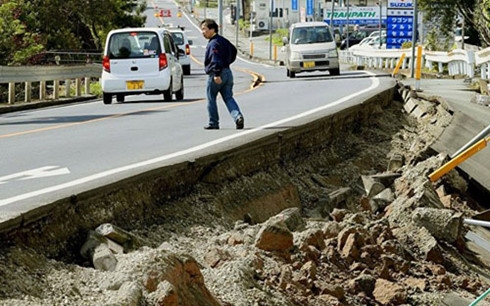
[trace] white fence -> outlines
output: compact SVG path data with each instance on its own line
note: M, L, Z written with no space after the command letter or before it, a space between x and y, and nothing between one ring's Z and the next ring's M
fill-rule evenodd
M74 93L74 97L90 94L90 82L91 78L100 78L102 70L101 64L86 64L82 65L38 66L0 66L0 84L8 84L8 103L12 104L16 102L16 96L15 87L16 83L24 83L24 102L32 102L31 92L33 83L39 83L39 100L46 100L48 97L46 93L46 87L52 88L51 99L55 100L59 99L61 93L65 97L71 97L72 83L75 89ZM63 82L63 88L59 84Z
M422 50L422 65L432 71L435 69L440 73L447 71L449 75L464 75L471 77L475 77L475 71L480 70L480 78L490 80L490 47L479 51L458 49L448 52L441 52ZM379 49L363 48L351 48L351 50L339 51L341 63L362 66L374 69L394 69L404 53L405 55L401 68L402 70L411 67L412 55L412 49Z

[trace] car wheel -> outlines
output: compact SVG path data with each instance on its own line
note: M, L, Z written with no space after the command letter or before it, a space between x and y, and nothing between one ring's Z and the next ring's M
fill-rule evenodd
M106 104L111 104L112 102L112 96L111 94L103 93L103 103Z
M116 97L117 102L122 102L120 103L124 102L125 98L123 94L117 94Z
M175 93L176 97L176 100L183 100L184 98L184 81L182 76L181 84L181 88Z
M288 78L290 75L290 70L288 69L286 69L287 75Z
M165 90L163 93L163 98L165 102L171 102L172 100L173 94L172 89L173 91L173 86L172 81L171 79L168 90Z
M330 72L331 75L336 75L334 76L340 75L340 69L338 68L334 69L331 69Z
M182 65L184 75L190 75L191 73L191 69L190 65L184 65L183 67Z
M291 78L295 78L296 77L296 73L294 71L290 71L289 73L289 77Z

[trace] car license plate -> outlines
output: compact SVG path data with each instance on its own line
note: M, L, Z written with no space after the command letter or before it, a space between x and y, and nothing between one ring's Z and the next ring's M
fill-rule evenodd
M311 68L315 67L315 62L311 61L306 61L308 62L303 62L303 67L306 68Z
M126 81L127 89L128 90L134 90L143 89L144 83L144 81Z

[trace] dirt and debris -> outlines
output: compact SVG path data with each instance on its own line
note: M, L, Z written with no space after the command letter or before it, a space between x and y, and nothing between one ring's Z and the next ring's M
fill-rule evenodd
M434 101L423 101L424 107L430 111L410 117L401 101L394 101L366 126L344 134L318 152L309 152L300 159L272 167L267 171L240 178L223 185L197 184L190 195L162 207L163 215L171 215L161 223L128 229L121 225L104 224L89 237L84 253L86 261L77 263L54 260L22 245L0 250L0 305L312 305L441 305L448 296L473 300L489 288L489 269L467 246L464 235L470 228L461 222L483 209L468 194L466 181L454 170L433 184L426 177L448 160L444 154L436 154L429 149L442 127L450 121L450 114ZM222 205L234 205L233 200L255 188L271 194L256 202L255 209L238 221L227 214ZM260 222L253 216L261 215L261 205L284 198L272 194L288 194L292 206ZM96 249L116 230L126 239L118 242L125 252L104 249L102 256ZM159 247L140 246L130 249L124 243L130 239ZM102 263L94 266L94 256ZM483 301L478 305L489 305Z

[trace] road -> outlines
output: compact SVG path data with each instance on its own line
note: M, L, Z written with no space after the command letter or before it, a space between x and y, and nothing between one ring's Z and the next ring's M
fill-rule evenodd
M245 130L237 131L223 104L220 104L221 130L209 131L202 129L207 122L205 95L205 79L202 64L206 41L190 19L180 18L178 24L186 26L189 36L194 42L192 49L193 60L191 74L185 78L185 101L169 103L162 102L160 96L143 96L128 97L127 102L104 105L101 101L5 114L1 116L0 131L0 211L3 220L15 217L29 210L78 193L159 167L222 150L253 140L362 102L367 98L394 86L394 81L387 76L377 76L367 72L345 71L338 77L330 77L327 73L323 75L305 75L293 80L287 78L284 68L240 59L232 66L235 73L235 94L245 116ZM261 75L263 82L260 86L250 89L254 75ZM157 18L150 18L148 22L157 22ZM165 6L176 5L166 1Z

